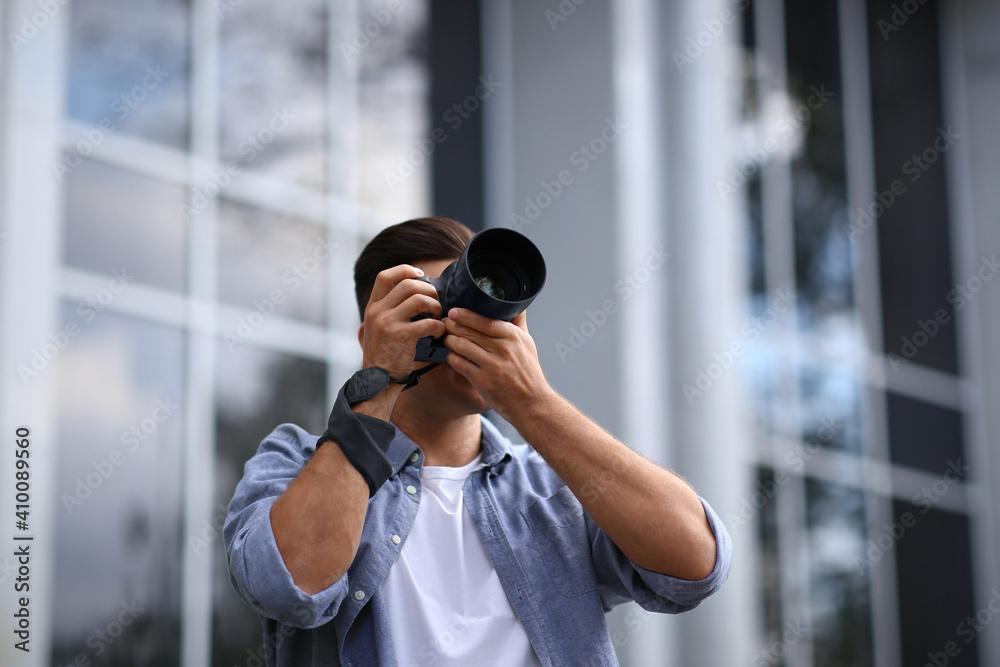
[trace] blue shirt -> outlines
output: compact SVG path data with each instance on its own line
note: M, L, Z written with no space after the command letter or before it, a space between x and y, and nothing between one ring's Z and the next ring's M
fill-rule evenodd
M530 446L511 444L484 417L482 463L468 476L463 489L464 501L510 603L543 665L618 665L605 620L605 611L631 599L650 612L678 613L692 609L721 586L731 570L732 540L710 505L702 501L717 545L715 570L703 581L686 581L650 571L633 564L590 517L567 486ZM396 664L381 584L403 546L421 500L420 472L424 456L418 446L399 429L387 453L395 472L369 501L360 547L348 572L327 589L310 596L295 585L275 543L269 510L314 454L317 437L293 425L283 424L263 441L256 455L249 460L229 508L224 534L231 578L237 593L263 617L267 665L352 665L356 667Z

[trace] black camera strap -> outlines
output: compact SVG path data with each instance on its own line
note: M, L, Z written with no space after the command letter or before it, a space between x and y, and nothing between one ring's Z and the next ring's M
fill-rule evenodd
M440 363L432 363L425 367L414 371L413 371L398 382L401 383L405 381L404 391L418 384L420 376L421 376L440 365Z

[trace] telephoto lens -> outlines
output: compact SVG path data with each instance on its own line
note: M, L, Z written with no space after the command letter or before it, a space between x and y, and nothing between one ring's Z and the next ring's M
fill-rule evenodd
M467 308L487 317L509 321L525 310L540 292L545 282L546 272L544 260L540 251L526 236L510 229L492 228L477 233L465 248L460 258L447 267L438 278L424 279L436 288L443 316L453 307ZM443 363L448 352L439 339L427 337L418 341L415 360Z

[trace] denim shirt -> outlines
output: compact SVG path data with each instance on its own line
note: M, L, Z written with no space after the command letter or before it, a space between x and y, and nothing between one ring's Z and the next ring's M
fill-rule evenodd
M618 665L605 620L606 610L631 599L650 612L678 613L689 610L720 588L730 572L733 545L724 526L709 505L702 500L717 545L715 570L702 581L688 581L652 572L633 564L590 517L567 486L530 446L511 444L484 417L482 462L469 476L463 487L465 504L514 611L543 665ZM395 472L369 501L360 546L348 572L327 589L310 596L296 586L277 548L270 520L270 509L314 453L317 437L293 425L283 424L263 441L256 455L249 460L229 508L224 534L231 579L238 595L262 616L267 665L397 665L381 585L405 542L421 498L420 472L424 457L418 446L398 429L387 454ZM401 647L400 663L434 664L433 642L421 647Z

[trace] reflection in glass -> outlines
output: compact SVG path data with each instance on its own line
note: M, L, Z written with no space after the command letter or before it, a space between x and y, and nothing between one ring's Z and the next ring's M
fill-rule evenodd
M220 199L218 254L219 277L218 292L220 300L252 310L262 302L271 301L276 316L297 318L320 325L326 324L326 276L335 240L329 230L307 222L285 217L266 211L237 204ZM352 294L353 286L345 286L345 294Z
M777 512L776 513L777 497L781 492L775 481L774 470L761 467L757 473L757 489L775 489L775 495L759 509L757 516L758 545L759 587L758 595L762 605L762 617L763 655L759 654L770 665L777 667L784 665L783 657L770 650L775 644L780 643L783 631L781 596L781 566L779 558Z
M251 171L318 189L326 189L327 177L327 15L324 0L292 0L280 3L263 0L243 0L238 3L219 3L228 9L220 15L219 58L220 110L219 115L220 156L223 162L234 161Z
M217 355L218 363L215 383L217 403L216 426L217 457L216 470L217 508L221 513L228 504L242 475L245 462L254 455L261 441L281 423L294 423L317 435L324 430L329 409L326 399L326 364L266 351L245 344L232 353L220 342ZM260 650L263 639L261 622L255 613L237 597L230 584L224 549L214 549L212 665L244 665L248 659L248 650L255 654Z
M459 119L428 118L428 101L430 94L430 76L426 41L427 37L428 4L425 0L403 3L402 9L356 57L359 68L358 162L357 195L363 206L377 212L383 219L399 221L414 217L414 211L430 211L431 159L418 147L438 127L448 136L464 131ZM364 27L374 14L386 6L384 0L363 0L359 12L359 27ZM403 164L413 168L412 175L400 169ZM386 174L402 174L401 178L393 179Z
M138 281L176 291L184 291L185 283L187 229L179 208L186 202L184 190L131 172L124 171L90 160L83 160L81 164L66 176L66 208L63 253L65 262L72 266L111 276L112 271L122 271Z
M48 370L57 373L59 450L58 454L54 601L52 606L54 637L52 658L55 664L75 664L82 653L91 665L179 665L182 538L182 464L184 339L181 331L103 312L90 322L80 317L73 303L63 305L63 324L76 323L80 330Z
M801 407L803 439L811 443L818 442L825 447L861 453L861 386L856 376L806 367L801 372Z
M189 3L184 0L74 0L70 12L70 47L68 81L68 110L70 117L101 128L105 132L119 132L180 148L187 146L189 95Z
M806 488L808 537L810 568L813 651L815 667L865 667L873 665L873 642L871 634L871 582L868 568L856 566L865 562L866 528L865 495L861 490L808 478Z
M832 321L852 317L853 292L852 281L853 252L844 227L847 221L846 176L839 51L838 3L805 3L785 2L788 92L793 104L785 123L805 130L804 146L792 165L792 200L795 235L796 273L799 300L800 325L808 329L824 329Z

